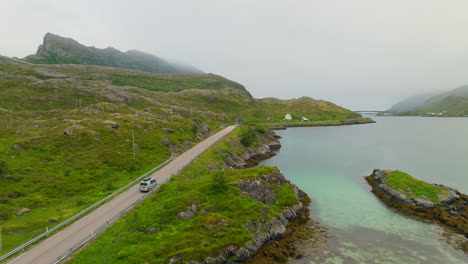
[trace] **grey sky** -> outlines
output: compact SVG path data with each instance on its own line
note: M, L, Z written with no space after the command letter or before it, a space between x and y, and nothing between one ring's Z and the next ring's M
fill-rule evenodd
M388 0L292 0L288 1L264 0L176 0L156 1L84 0L76 1L54 0L0 0L0 33L2 37L0 55L23 57L34 53L46 31L75 39L84 44L102 48L112 46L122 50L135 49L149 52L161 57L187 63L207 71L219 74L244 84L255 97L272 96L282 98L298 97L303 95L318 99L325 99L354 110L385 109L402 98L423 91L450 89L468 82L468 0Z

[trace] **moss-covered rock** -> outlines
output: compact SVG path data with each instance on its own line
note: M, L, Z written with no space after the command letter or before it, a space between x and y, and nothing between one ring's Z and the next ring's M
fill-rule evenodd
M462 234L465 238L464 240L457 242L456 247L468 253L468 195L463 194L452 188L441 185L430 184L416 179L405 173L397 171L375 169L371 175L364 178L372 187L372 192L389 207L401 213L422 221L438 224L450 231Z

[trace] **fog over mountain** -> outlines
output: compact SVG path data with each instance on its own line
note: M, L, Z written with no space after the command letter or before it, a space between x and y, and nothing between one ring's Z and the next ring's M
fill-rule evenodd
M282 98L306 96L327 100L354 110L384 110L401 100L415 94L451 89L468 83L468 37L466 30L468 23L468 2L463 0L446 1L424 0L403 1L352 0L348 1L332 0L323 1L313 0L284 1L270 0L249 1L245 0L233 1L202 0L196 1L146 1L140 0L130 1L58 1L54 0L34 1L0 1L0 7L3 11L0 21L5 26L0 28L2 39L0 55L22 57L35 53L40 41L47 31L78 40L85 45L100 48L111 46L123 51L135 49L147 52L175 62L191 65L203 71L216 73L241 83L256 97L272 96Z

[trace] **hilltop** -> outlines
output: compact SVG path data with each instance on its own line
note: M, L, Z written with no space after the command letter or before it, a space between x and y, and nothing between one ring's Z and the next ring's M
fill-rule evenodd
M106 66L139 70L154 73L181 73L200 74L204 72L191 66L181 65L167 61L151 54L135 50L131 50L123 52L111 47L103 49L92 47L88 47L79 43L75 40L70 38L65 38L48 32L43 39L43 44L39 46L36 54L27 56L24 60L37 64L80 64Z
M403 101L395 105L386 112L395 112L399 115L410 115L433 116L468 116L468 86L462 86L446 92L429 95L427 94L410 98Z

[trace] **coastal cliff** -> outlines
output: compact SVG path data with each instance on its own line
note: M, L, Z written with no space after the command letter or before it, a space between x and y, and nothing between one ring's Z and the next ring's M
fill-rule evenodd
M371 175L364 178L372 187L372 192L383 202L388 206L400 213L425 222L439 224L446 232L446 237L452 237L451 244L468 254L468 196L452 188L443 185L431 184L415 179L405 173L398 171L375 169ZM453 233L459 234L453 240Z

